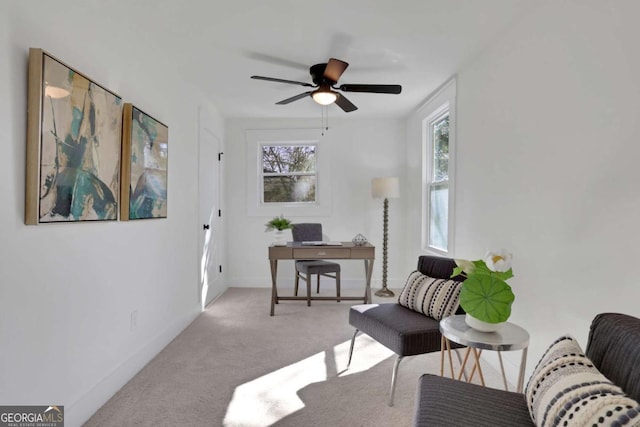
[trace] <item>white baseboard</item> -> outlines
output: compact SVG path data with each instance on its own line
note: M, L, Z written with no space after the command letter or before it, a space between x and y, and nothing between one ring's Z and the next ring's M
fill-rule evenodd
M229 279L227 282L228 287L253 288L270 288L271 286L270 279L265 280L264 276L259 278L243 278ZM341 279L341 288L346 289L358 289L363 288L364 285L362 277L357 279ZM294 278L282 278L278 277L278 289L282 288L285 289L290 288L292 289L294 285ZM406 280L398 279L391 279L387 281L388 288L398 289L402 289ZM370 287L374 290L381 287L380 281L373 279ZM323 278L320 283L329 283L333 284L333 279Z
M193 312L176 321L170 326L144 346L136 353L122 363L73 403L65 405L65 426L70 427L80 426L85 422L103 405L181 332L201 313L196 308Z

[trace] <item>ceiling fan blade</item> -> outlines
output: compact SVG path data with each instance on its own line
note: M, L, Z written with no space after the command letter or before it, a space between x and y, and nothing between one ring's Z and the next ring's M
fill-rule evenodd
M278 102L275 104L280 105L284 105L311 95L312 91L308 91L286 99Z
M349 65L348 63L334 58L330 58L326 66L324 73L324 77L334 82L338 81L340 77Z
M342 84L338 89L342 91L349 92L362 92L375 93L396 94L400 94L402 89L401 85L389 85L367 84Z
M252 79L262 80L276 82L292 84L309 87L317 87L314 85L309 83L290 80L275 78L253 75L255 76L251 76Z
M341 94L337 94L338 96L335 102L343 111L347 112L351 112L357 110L358 108L352 103L343 95Z
M251 59L269 63L274 65L288 67L297 69L303 71L308 72L309 68L308 65L266 54L248 50L244 50L244 55Z

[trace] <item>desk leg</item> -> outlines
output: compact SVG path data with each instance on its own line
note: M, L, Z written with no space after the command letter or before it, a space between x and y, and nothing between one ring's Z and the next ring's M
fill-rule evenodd
M270 260L270 264L272 284L272 291L271 306L270 315L274 317L274 306L278 301L277 289L276 285L277 271L277 259Z
M521 393L523 392L524 376L526 366L527 354L527 348L524 348L522 351L518 381L517 388L517 392Z
M366 284L365 289L364 304L371 303L371 282L373 267L373 259L364 259L365 270Z

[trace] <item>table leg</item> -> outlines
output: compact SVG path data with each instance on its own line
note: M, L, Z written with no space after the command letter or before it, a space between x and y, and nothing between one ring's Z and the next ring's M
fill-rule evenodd
M451 378L455 380L455 376L453 364L451 354L451 344L449 340L445 338L447 351L448 355L450 368L451 374Z
M444 372L445 350L448 356L451 374L451 378L455 380L455 374L451 354L451 345L449 340L443 336L441 336L441 363L440 376L444 376Z
M462 377L466 366L471 349L472 348L468 347L465 356L461 365L460 372L458 376L458 380L461 380ZM470 379L469 377L468 382L471 382L471 380L475 371L475 369L474 369L471 374Z
M274 317L274 306L278 301L277 289L276 285L277 269L277 259L270 260L270 264L272 284L272 291L271 306L270 315Z
M468 380L467 378L467 382L471 383L476 372L477 368L477 363L474 363L470 374ZM462 372L461 373L462 375Z
M505 372L503 362L501 355L501 351L497 350L502 376L503 382L505 389L505 391L508 391L508 386Z
M518 381L517 388L517 392L521 393L523 392L524 376L526 366L527 354L527 350L529 350L525 347L522 351Z
M373 267L373 259L364 259L366 283L365 289L364 304L371 303L371 282Z
M485 383L482 371L481 369L480 358L482 351L483 350L478 350L474 348L473 350L475 358L477 368L480 379L482 386L485 386Z
M443 336L441 336L441 358L440 371L440 375L441 377L444 376L444 354L446 345L445 342L445 337Z

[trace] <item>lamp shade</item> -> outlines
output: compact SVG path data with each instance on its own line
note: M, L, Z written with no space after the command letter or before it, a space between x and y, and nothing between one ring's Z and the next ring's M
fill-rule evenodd
M399 177L380 177L372 179L372 198L399 198Z

